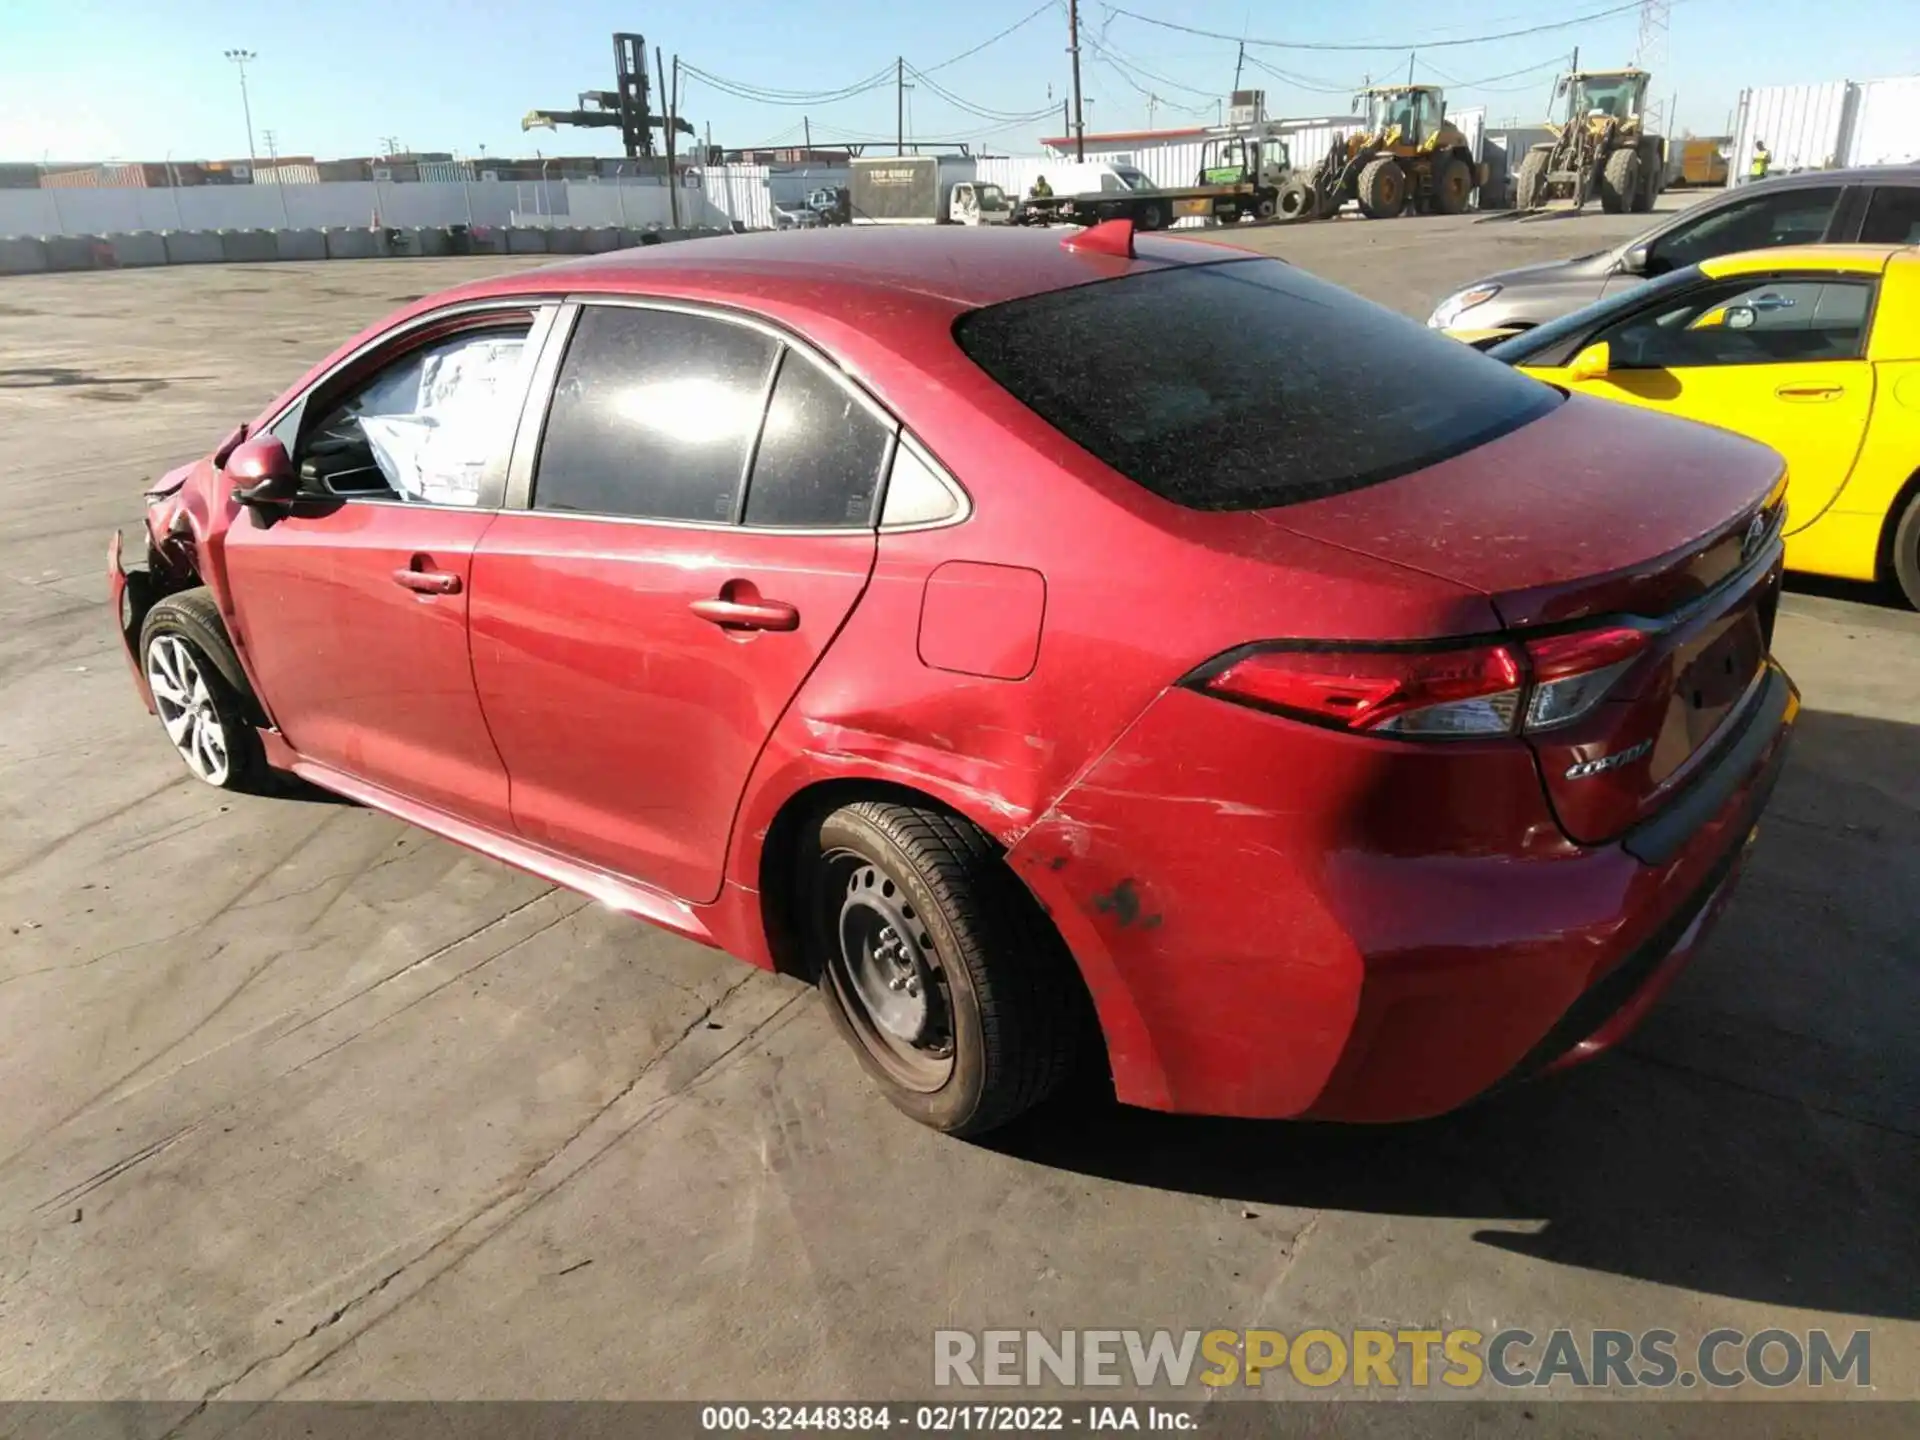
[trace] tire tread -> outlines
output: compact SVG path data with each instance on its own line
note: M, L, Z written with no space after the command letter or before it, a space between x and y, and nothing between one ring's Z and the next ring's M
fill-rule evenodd
M987 1073L977 1107L949 1133L970 1137L1000 1127L1053 1094L1073 1071L1078 1051L1078 977L1059 937L1032 898L1005 867L998 847L977 825L955 814L888 801L868 800L845 807L901 846L943 909L969 971L978 1008Z

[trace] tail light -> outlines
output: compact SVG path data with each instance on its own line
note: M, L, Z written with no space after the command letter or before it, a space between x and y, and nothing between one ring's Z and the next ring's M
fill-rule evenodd
M1577 722L1601 702L1646 648L1648 635L1625 626L1527 640L1440 647L1264 647L1245 651L1198 673L1196 686L1219 697L1346 730L1414 738L1490 736L1551 729Z

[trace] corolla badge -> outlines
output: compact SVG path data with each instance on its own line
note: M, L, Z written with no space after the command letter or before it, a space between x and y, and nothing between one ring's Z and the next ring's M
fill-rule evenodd
M1760 549L1767 533L1767 517L1763 511L1752 518L1743 538L1741 549L1741 558L1743 562L1752 558Z
M1565 771L1565 778L1570 779L1586 778L1613 770L1629 764L1647 754L1652 748L1652 739L1647 739L1627 748L1602 757L1574 764Z

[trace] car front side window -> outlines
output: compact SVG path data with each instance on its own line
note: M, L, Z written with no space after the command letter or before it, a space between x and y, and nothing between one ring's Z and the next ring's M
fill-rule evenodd
M520 317L504 323L486 324L425 344L400 356L345 393L322 401L322 414L311 424L302 423L295 458L304 491L329 498L390 500L467 507L485 504L498 487L528 379L530 318Z
M1680 226L1654 241L1648 252L1647 274L1654 275L1740 251L1822 242L1842 192L1840 186L1785 189L1759 194L1727 204Z
M1671 369L1848 360L1862 355L1873 294L1873 283L1865 278L1745 278L1700 287L1632 316L1593 337L1608 344L1611 369Z

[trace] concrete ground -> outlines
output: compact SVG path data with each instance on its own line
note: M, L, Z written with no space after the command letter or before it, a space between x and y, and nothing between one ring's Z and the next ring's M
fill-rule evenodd
M415 294L517 263L497 259L178 269L23 278L0 290L0 1330L0 1398L926 1397L935 1328L1475 1326L1669 1328L1689 1343L1714 1327L1871 1329L1875 1394L1920 1398L1920 944L1920 618L1867 591L1802 586L1786 599L1777 648L1804 688L1807 714L1743 887L1711 946L1623 1054L1425 1125L1373 1131L1174 1119L1110 1108L1046 1114L987 1146L921 1132L873 1093L809 990L660 934L369 811L321 800L227 798L190 780L134 697L102 599L105 533L137 520L141 480L200 450L349 332ZM1485 270L1618 239L1623 221L1345 223L1263 232L1257 242L1412 313Z

